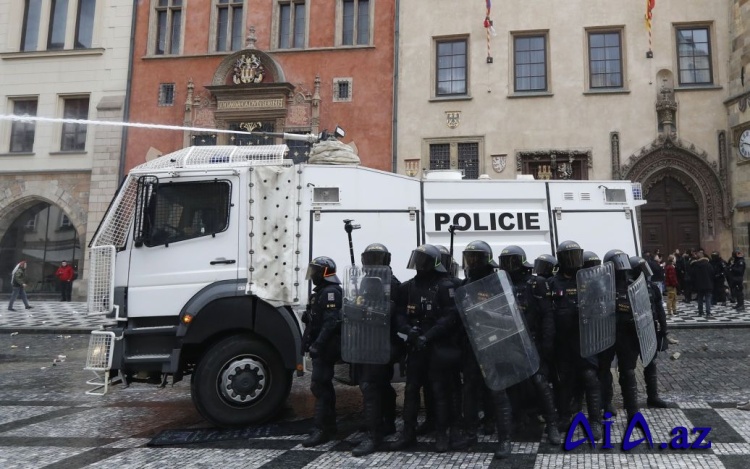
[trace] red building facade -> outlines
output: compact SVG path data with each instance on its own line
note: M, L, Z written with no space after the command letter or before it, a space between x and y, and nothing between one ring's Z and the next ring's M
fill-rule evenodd
M128 121L135 123L150 123L198 128L303 133L316 133L339 125L347 131L343 141L354 146L365 166L391 171L394 76L394 3L386 0L152 0L137 3ZM277 139L207 131L130 128L128 132L125 169L129 169L149 159L190 145L280 143ZM305 151L304 144L288 142L294 154Z

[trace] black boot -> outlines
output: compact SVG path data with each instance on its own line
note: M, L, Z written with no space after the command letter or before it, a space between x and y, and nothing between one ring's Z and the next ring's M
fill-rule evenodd
M651 408L672 408L674 406L660 398L658 394L658 382L657 369L655 359L652 359L651 363L644 369L644 378L646 383L647 395L647 405Z
M619 383L622 389L623 401L624 406L627 413L628 423L639 410L638 404L637 387L637 382L634 370L621 371Z
M495 458L504 459L510 456L511 450L511 439L510 441L512 422L512 413L509 399L505 391L494 392L495 415L498 435L498 447L494 455Z
M416 426L416 435L420 435L420 436L429 434L435 431L434 422L430 420L426 420Z
M542 374L537 373L532 377L532 381L540 398L546 424L547 437L550 444L556 445L560 445L562 442L561 436L557 426L558 424L557 413L554 404L554 399L551 388Z
M588 414L588 419L591 425L592 435L595 441L600 441L602 437L601 411L602 407L601 388L596 371L592 369L587 369L583 372Z
M303 447L312 447L320 445L325 443L331 440L331 434L324 430L317 428L302 442Z
M447 429L437 429L436 434L435 451L439 453L447 452L450 448L449 439L449 434Z
M368 436L365 440L361 441L359 445L352 450L352 456L357 457L361 457L376 452L381 443L381 440Z
M452 450L465 450L477 444L478 440L477 436L476 431L472 433L464 429L457 433L454 439L453 438L450 445Z
M603 413L609 413L613 416L617 416L617 411L612 403L613 397L613 380L611 371L608 366L606 370L600 370L599 377L601 393L602 407Z
M388 443L386 447L385 446L386 451L397 451L402 450L408 448L412 446L417 443L415 428L410 426L405 425L403 430L396 440Z

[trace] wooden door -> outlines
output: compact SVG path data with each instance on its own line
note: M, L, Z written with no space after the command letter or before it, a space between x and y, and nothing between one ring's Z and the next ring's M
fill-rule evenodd
M700 246L699 215L698 206L694 199L677 180L668 177L660 181L652 187L646 197L648 202L641 210L641 237L643 248L653 251L660 249L663 254L672 253L677 247L683 252L687 249L693 249Z

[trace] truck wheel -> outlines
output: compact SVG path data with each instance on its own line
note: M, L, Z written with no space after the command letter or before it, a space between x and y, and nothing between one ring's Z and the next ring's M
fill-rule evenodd
M199 362L191 381L191 391L194 404L201 415L207 420L220 427L236 427L263 422L273 417L287 398L291 388L292 372L286 369L280 356L272 346L246 336L233 336L219 342L210 348Z

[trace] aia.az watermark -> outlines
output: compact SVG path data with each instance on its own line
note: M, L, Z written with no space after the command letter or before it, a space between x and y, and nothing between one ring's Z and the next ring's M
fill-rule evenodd
M682 426L677 426L671 429L669 442L656 443L657 447L663 449L671 448L676 450L693 449L711 449L711 441L707 439L712 427L695 427L690 430ZM651 450L656 446L645 417L638 411L631 419L623 436L622 451L630 451L645 442ZM596 449L597 445L594 439L590 423L583 412L579 412L572 421L564 442L564 450L570 451L589 441L592 448ZM599 449L613 449L611 438L612 414L604 413L604 419L601 423L603 427L603 437ZM631 441L632 434L638 426L645 437ZM584 437L578 440L573 441L574 433L579 426L583 429Z

